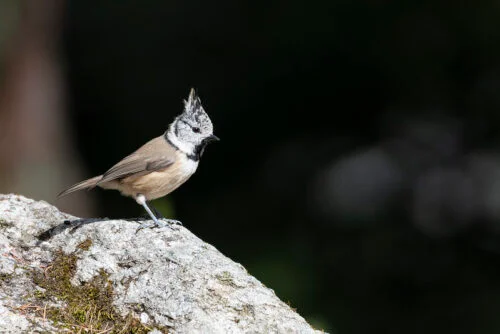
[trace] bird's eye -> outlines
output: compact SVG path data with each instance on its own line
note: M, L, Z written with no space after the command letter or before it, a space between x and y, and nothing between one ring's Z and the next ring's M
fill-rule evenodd
M196 127L194 127L192 128L193 132L198 133L200 133L200 128Z

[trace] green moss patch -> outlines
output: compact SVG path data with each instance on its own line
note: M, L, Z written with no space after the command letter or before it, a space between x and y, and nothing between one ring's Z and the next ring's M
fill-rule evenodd
M76 269L77 256L73 254L68 255L60 251L56 255L52 263L42 271L35 272L33 276L34 283L46 291L42 293L34 293L32 304L37 305L37 316L42 316L54 322L55 326L77 332L94 333L135 333L139 334L146 333L153 329L144 325L131 314L123 318L113 306L113 286L107 273L103 270L90 281L78 286L72 285L70 280L74 276ZM84 241L78 248L84 250L91 246L91 242ZM59 303L61 307L51 306L55 303ZM166 334L166 329L159 329Z
M92 241L89 239L86 240L80 243L77 247L79 249L86 250L84 251L89 250L90 246L92 245Z
M3 283L7 284L8 283L12 280L13 276L13 274L3 273L1 274L0 275L0 286Z
M6 220L2 219L0 219L0 227L9 227L10 225Z

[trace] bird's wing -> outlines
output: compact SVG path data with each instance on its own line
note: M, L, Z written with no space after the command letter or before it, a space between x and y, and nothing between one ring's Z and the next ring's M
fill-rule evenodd
M145 175L155 171L164 169L172 165L175 161L175 149L170 146L161 136L152 140L144 145L136 151L125 158L116 164L103 174L102 179L99 180L98 184L135 175Z

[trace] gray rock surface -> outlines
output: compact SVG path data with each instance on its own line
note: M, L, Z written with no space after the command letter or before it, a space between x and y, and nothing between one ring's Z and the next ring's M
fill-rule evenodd
M100 276L105 277L112 291L112 307L123 317L132 317L144 332L163 333L318 333L297 313L277 298L273 291L265 287L239 264L234 262L184 228L180 227L137 230L139 222L118 220L87 222L78 222L77 218L61 212L47 203L39 202L16 195L0 195L0 332L20 333L25 332L73 332L82 331L99 333L98 329L93 329L76 310L70 312L83 323L63 323L53 317L57 310L67 310L70 306L65 292L58 297L37 283L55 266L61 266L61 256L74 257L76 266L72 272L69 286L78 289ZM99 332L112 332L111 327L107 327ZM132 330L123 328L124 334ZM65 219L73 222L64 223Z

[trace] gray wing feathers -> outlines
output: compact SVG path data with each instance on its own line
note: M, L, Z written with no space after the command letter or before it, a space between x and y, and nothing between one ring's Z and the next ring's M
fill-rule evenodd
M99 183L102 183L121 178L133 175L144 175L167 167L174 163L175 159L175 148L168 144L162 136L149 141L140 148L110 168L103 176Z
M168 157L156 157L148 161L147 158L141 157L132 157L128 160L123 160L111 168L103 175L101 180L97 183L102 183L117 179L122 178L133 175L139 174L147 174L151 172L163 169L173 164L174 160Z
M136 151L123 159L112 167L104 174L81 182L76 184L59 194L58 197L66 195L72 192L84 189L90 189L100 184L134 175L145 175L155 171L161 170L167 168L175 162L175 148L168 144L164 138L160 136L148 142Z

